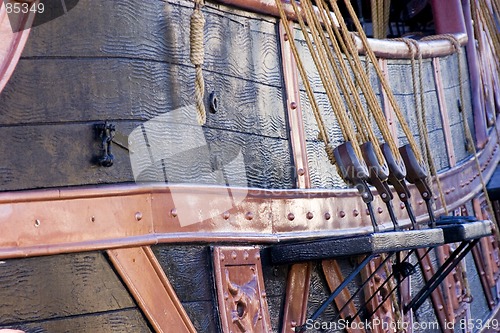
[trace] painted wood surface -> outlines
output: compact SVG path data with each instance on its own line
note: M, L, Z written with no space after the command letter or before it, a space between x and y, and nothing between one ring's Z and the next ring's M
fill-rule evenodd
M8 260L0 262L0 318L0 327L17 327L32 332L135 332L150 332L149 328L128 292L109 264L105 256L99 252L86 253Z
M82 1L68 13L35 28L12 79L0 96L0 127L5 134L1 143L9 148L2 151L24 151L23 155L13 153L0 164L4 176L0 181L0 190L10 190L71 185L134 182L127 151L114 145L115 165L107 170L92 163L100 148L91 127L96 123L108 120L115 123L118 131L126 135L141 123L181 107L192 104L194 70L189 61L189 20L193 4L188 1L163 2L130 0L118 3L111 1L98 2ZM210 113L204 130L209 144L218 140L223 143L218 148L223 151L236 145L242 150L248 182L246 186L269 188L291 188L294 179L283 102L284 98L275 19L214 5L208 4L203 8L207 21L205 32L205 76L207 105L210 93L215 92L219 106L216 113ZM191 171L185 178L201 184L209 171L187 167L184 160L174 161L174 168ZM38 165L46 165L48 172L40 174L33 168ZM192 156L190 163L195 165L197 156Z

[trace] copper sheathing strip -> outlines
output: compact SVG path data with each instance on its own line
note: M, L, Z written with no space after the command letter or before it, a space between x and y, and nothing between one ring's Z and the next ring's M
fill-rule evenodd
M174 327L176 332L183 333L195 333L196 331L155 256L149 247L135 247L110 250L107 251L110 259L118 273L125 283L137 303L157 333L166 333L171 332Z
M283 313L282 332L283 333L295 332L295 327L305 324L307 312L307 303L309 296L309 292L311 276L312 262L300 263L291 265L289 270L285 297L286 297Z
M336 260L322 260L322 266L325 277L330 290L332 292L343 282L344 278L339 266ZM341 313L341 318L345 319L354 317L357 311L353 301L350 301L348 305L344 306L351 297L351 295L348 289L344 288L342 292L334 300L338 310L339 309L345 308ZM351 325L353 326L345 329L350 333L364 333L365 331L362 324L359 315L354 320L357 325Z

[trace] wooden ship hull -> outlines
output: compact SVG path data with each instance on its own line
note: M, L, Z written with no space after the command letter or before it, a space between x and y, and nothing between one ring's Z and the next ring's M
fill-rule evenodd
M435 37L416 41L364 38L362 33L351 34L355 52L338 57L336 62L360 61L364 68L343 77L357 86L349 95L330 84L335 66L317 66L320 40L308 47L314 32L310 16L307 30L302 27L307 10L305 1L284 3L267 0L219 0L202 3L185 0L61 1L61 5L37 0L25 7L39 9L23 13L21 2L5 0L0 7L0 229L0 332L225 332L500 332L500 256L497 221L500 215L499 133L495 125L500 105L498 42L498 0L430 1ZM350 125L338 119L336 111L350 100L383 111L385 126L376 123L376 113L367 117L379 144L387 131L396 147L410 147L414 139L437 173L412 176L422 162L405 159L408 183L400 179L388 187L376 187L371 170L366 177L343 172L342 167L360 157L343 133ZM326 10L318 0L310 5L321 19L318 23L327 33L332 25L342 33L343 16L336 15L339 22L329 25L325 13L335 12L334 0ZM203 75L204 124L196 122L196 67ZM199 35L193 35L192 17L197 10L206 19ZM193 47L202 38L203 62L193 65ZM324 145L329 141L336 155L333 166ZM403 114L410 132L405 132L397 113ZM375 32L375 17L363 24ZM355 125L356 137L363 137L363 126ZM356 111L345 112L350 122L355 122ZM334 48L333 33L325 44ZM363 85L360 72L370 80ZM385 188L393 199L383 198ZM10 13L18 5L21 13Z

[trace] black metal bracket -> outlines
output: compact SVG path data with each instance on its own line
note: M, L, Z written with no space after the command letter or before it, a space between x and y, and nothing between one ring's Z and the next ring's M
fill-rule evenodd
M96 124L94 128L97 134L97 138L101 141L101 149L102 153L97 159L97 164L104 167L111 167L114 162L114 157L111 151L111 145L116 130L115 125L105 121L104 123Z
M480 238L478 238L471 241L463 241L456 250L455 249L448 259L443 263L432 277L417 294L404 308L404 312L406 313L410 310L416 311L425 301L428 296L434 291L449 274L459 263L472 249L476 245Z

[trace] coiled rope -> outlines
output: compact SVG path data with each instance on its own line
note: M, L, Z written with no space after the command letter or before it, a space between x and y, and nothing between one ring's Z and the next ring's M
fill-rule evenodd
M194 10L191 16L190 27L190 61L195 67L195 100L198 124L202 125L206 123L206 112L204 102L204 96L205 86L202 68L204 61L204 33L205 19L203 13L200 11L203 4L202 0L194 0Z

